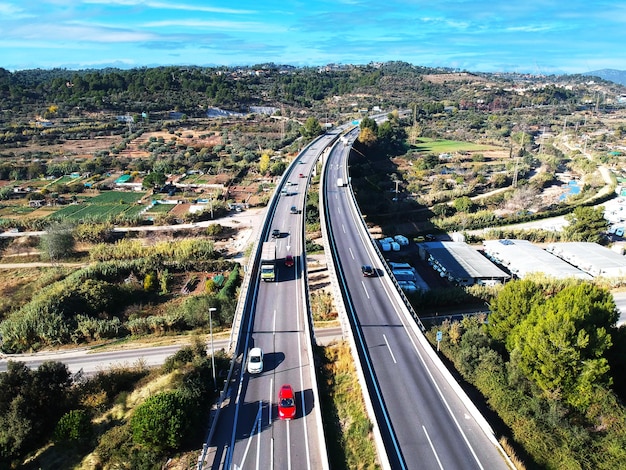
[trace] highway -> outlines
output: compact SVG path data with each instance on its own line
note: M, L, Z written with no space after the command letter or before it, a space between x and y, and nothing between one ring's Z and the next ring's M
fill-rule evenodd
M215 432L210 442L210 468L265 469L323 469L328 468L312 353L305 270L304 235L304 212L306 191L309 178L320 155L336 135L329 134L322 137L302 152L283 178L276 203L267 215L270 222L262 232L261 242L268 239L272 230L277 229L281 232L277 240L277 282L261 282L253 272L250 292L254 293L250 306L244 313L236 355L241 358L237 372L226 394L228 399L220 411ZM277 415L277 395L282 384L290 384L295 391L296 415L293 420L278 420ZM247 352L253 347L261 347L265 354L263 373L252 376L245 371ZM289 268L283 264L287 253L294 257L295 265ZM293 205L301 211L295 213L290 212ZM286 194L279 194L284 187Z
M355 210L350 187L337 187L337 178L345 179L345 161L349 152L349 145L338 144L330 155L325 179L326 216L336 254L337 274L345 290L344 301L359 353L367 386L391 469L509 469L492 435L483 431L487 425L470 403L459 398L453 385L446 377L446 373L432 348L427 342L399 296L364 229L361 216ZM363 277L360 268L362 264L371 264L379 274L374 277Z

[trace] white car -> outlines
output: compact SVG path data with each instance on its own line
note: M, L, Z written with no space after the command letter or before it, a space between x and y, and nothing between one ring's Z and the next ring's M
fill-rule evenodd
M249 373L254 374L261 373L263 369L263 352L261 348L255 347L250 350L248 356L248 362L247 369Z

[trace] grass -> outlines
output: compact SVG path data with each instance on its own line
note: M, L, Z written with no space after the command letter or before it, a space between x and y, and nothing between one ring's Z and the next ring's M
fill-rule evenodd
M150 208L147 212L152 213L167 213L171 211L176 205L174 204L155 204L154 206Z
M442 140L427 138L420 138L418 144L413 147L421 153L433 153L437 154L446 153L452 153L462 151L484 151L498 149L494 146L476 144L469 142L446 140Z
M329 458L331 468L340 470L357 469L380 469L372 434L372 424L366 413L361 389L348 343L344 341L324 348L320 348L322 363L320 382L322 406L322 418L325 431Z

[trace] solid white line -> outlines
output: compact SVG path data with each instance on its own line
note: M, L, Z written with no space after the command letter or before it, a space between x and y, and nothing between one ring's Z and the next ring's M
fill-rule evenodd
M286 420L287 434L287 461L288 463L287 470L291 470L291 451L290 430L290 420Z
M302 363L302 353L301 336L300 331L304 331L304 326L303 322L307 321L304 316L300 311L300 303L298 302L298 331L297 337L299 356L300 387L301 406L302 419L304 435L306 458L306 468L310 470L311 468L311 461L309 445L308 430L306 424L305 408L304 385L303 371L304 367ZM289 423L287 428L289 432ZM302 324L299 322L302 321Z
M276 333L276 322L277 314L276 310L274 310L273 315L273 321L272 332L274 336Z
M391 356L394 363L397 364L397 362L394 355L392 351L389 343L387 339L385 334L383 334L383 337L389 351Z
M367 289L364 282L362 281L361 281L363 288L368 299L370 299L370 297L368 293Z
M406 333L426 372L430 378L432 384L436 390L447 410L449 415L454 422L459 432L466 444L475 461L481 470L485 470L474 450L466 435L452 410L426 362L414 340L413 336L411 335L403 317L398 310L395 310L398 318L401 322ZM391 298L388 293L389 298Z
M422 427L433 453L436 459L440 469L443 470L443 467L436 451L427 431L425 427L422 424Z

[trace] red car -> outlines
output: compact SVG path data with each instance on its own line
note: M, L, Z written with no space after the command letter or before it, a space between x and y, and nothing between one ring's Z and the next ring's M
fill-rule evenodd
M280 389L278 397L278 418L285 420L289 420L294 418L296 413L295 398L293 390L291 386L285 383Z
M284 263L286 267L293 267L294 265L294 259L292 255L288 254L289 255L286 255Z

